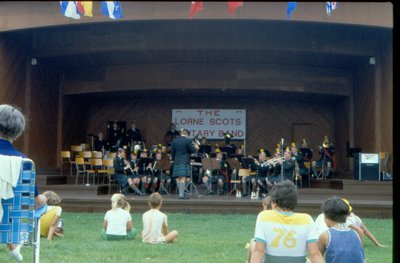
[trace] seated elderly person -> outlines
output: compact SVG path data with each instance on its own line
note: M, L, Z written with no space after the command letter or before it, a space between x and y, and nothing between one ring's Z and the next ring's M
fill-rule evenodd
M0 187L1 185L0 194L0 221L2 224L3 210L1 203L1 199L8 199L14 196L11 188L15 187L18 180L19 173L19 169L17 167L20 163L19 159L23 158L27 158L24 154L15 149L12 144L23 132L25 128L25 117L18 109L10 105L2 104L0 108L0 165L4 165L7 161L15 167L14 171L18 171L18 173L15 173L10 183L10 175L5 173L5 169L0 169ZM21 245L15 244L7 244L10 251L10 254L15 260L21 262L23 258L20 252ZM37 207L42 205L37 197L38 193L37 187L35 187L35 206ZM19 157L21 158L14 158Z

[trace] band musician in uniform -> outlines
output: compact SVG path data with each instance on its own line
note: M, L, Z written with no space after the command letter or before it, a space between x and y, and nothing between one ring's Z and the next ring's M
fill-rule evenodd
M229 157L229 155L237 153L236 152L236 148L235 144L231 143L231 139L233 138L233 135L228 132L227 132L225 133L224 134L224 144L223 146Z
M118 148L116 156L113 161L114 173L114 177L113 179L117 181L120 187L122 195L123 194L128 194L129 186L126 174L126 171L131 168L130 167L128 162L125 157L126 155L125 150L122 148Z
M109 143L105 140L102 132L100 132L96 138L94 142L94 149L95 151L99 151L103 153L103 156L105 152L109 150Z
M211 195L215 193L216 193L220 195L224 195L224 191L227 191L227 181L226 177L228 170L228 165L226 161L223 157L223 153L219 150L221 149L216 149L215 152L217 161L221 162L220 163L220 168L212 171L208 170L204 173L202 180L207 189L207 194ZM219 192L217 193L217 192L217 186L218 184Z
M321 170L323 179L324 178L328 177L330 170L330 168L334 166L334 157L335 149L332 143L329 142L329 140L328 136L324 136L323 143L322 141L322 145L319 146L319 149L320 159L312 162L312 167L314 174L315 177L318 177L317 167L320 167L322 171Z
M275 184L281 180L281 163L278 161L283 158L281 152L280 148L276 148L274 155L274 157L268 160L267 161L265 165L266 165L269 171L268 172L268 180L266 180L266 182L270 190Z
M180 136L171 142L171 156L173 163L173 176L176 180L177 185L179 194L179 199L188 199L188 197L184 195L186 180L187 177L190 177L190 172L191 167L190 162L190 155L196 151L200 147L196 144L194 145L191 140L187 138L189 134L188 130L184 129L180 129Z
M303 154L303 152L299 151L295 143L292 143L291 146L292 157L294 158L296 163L298 167L299 175L301 176L302 184L301 184L303 187L307 185L309 185L310 182L307 181L309 180L308 176L310 172L310 171L305 165L305 158Z
M132 121L131 126L132 127L125 132L124 145L127 145L131 147L131 148L135 145L131 145L142 141L142 137L140 129L136 128L136 121Z
M172 141L176 138L179 137L180 134L178 130L176 130L176 126L175 123L171 123L170 125L170 129L166 132L166 134L164 138L164 143L168 146L170 146Z
M268 189L267 183L268 181L268 177L267 177L269 169L266 156L266 151L262 148L260 149L259 150L258 159L259 160L255 159L255 163L257 166L257 171L256 182L258 187L262 189L262 191L258 191L259 195L258 197L263 194L267 194L269 192Z
M303 155L304 156L304 160L308 162L311 162L311 160L313 156L313 150L307 146L309 145L307 144L306 139L302 139L300 151Z
M144 192L143 192L138 189L141 181L142 177L139 173L138 161L137 156L137 151L132 151L130 155L129 166L129 170L128 168L126 172L128 179L128 183L137 195L144 196Z
M279 162L281 163L281 168L283 171L283 180L288 180L293 181L293 177L295 168L295 160L296 159L292 158L292 154L288 146L286 149L284 153L284 158L278 161Z
M118 127L118 124L116 120L115 122L113 122L112 126L109 131L109 138L108 140L110 144L111 151L116 152L117 150L121 145L121 143L123 138L123 134L122 130Z

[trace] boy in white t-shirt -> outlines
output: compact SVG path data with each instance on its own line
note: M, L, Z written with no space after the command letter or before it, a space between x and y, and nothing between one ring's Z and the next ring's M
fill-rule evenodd
M137 232L133 225L130 213L130 204L126 200L125 196L121 194L114 194L111 199L112 203L112 209L107 212L104 218L104 228L101 232L101 237L105 240L115 240L130 239L134 239Z
M178 231L174 230L169 233L168 228L167 216L160 211L162 204L162 198L160 194L156 192L152 194L148 197L148 204L151 209L143 214L142 221L143 221L142 240L145 243L157 244L165 242L175 242L178 235Z

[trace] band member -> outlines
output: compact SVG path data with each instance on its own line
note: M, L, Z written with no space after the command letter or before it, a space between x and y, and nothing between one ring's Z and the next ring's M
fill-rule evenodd
M109 150L109 143L105 140L102 132L100 132L94 142L94 150L97 151L101 151L103 154L103 156L105 152Z
M280 160L282 160L282 156L280 148L276 148L274 156L275 157L267 161L267 166L269 169L269 173L270 175L267 181L267 184L269 188L271 188L275 185L274 184L279 182L280 180L281 182L281 164Z
M145 193L152 193L154 184L153 185L152 169L152 163L147 161L141 165L139 165L139 172L142 176L142 186L141 191ZM148 152L149 151L145 148L140 151L140 159L145 159L149 158Z
M335 149L332 143L329 142L329 140L328 136L324 136L323 140L322 145L319 146L319 149L320 159L312 162L312 167L314 174L314 176L318 177L317 168L318 167L320 167L322 171L322 177L326 178L329 174L330 170L330 168L334 166L334 157Z
M170 163L170 159L168 156L164 156L161 150L160 150L156 152L155 159L153 166L153 176L156 176L158 180L159 184L159 188L158 190L160 194L168 194L167 189L170 187L171 183L170 168L165 169L167 168L164 167L166 162Z
M258 186L262 189L264 193L268 193L268 189L267 184L268 179L267 177L269 168L267 163L266 152L262 147L261 149L259 149L258 159L259 160L255 159L256 166L257 164L257 175L255 179ZM258 195L262 194L260 190Z
M248 186L251 185L251 197L254 198L255 198L255 194L257 189L257 186L256 177L252 175L248 175L250 176L242 176L242 197L247 196L248 193L247 192ZM251 170L255 171L257 169L250 166L252 165L249 165L249 170ZM249 158L253 159L254 161L254 165L256 166L256 163L255 164L256 159L250 156ZM242 163L243 167L246 167L247 165L246 164ZM242 158L242 162L244 162L244 158Z
M189 133L186 129L180 129L180 136L171 142L171 156L173 163L173 177L177 179L177 184L179 195L179 199L189 199L184 194L186 181L186 177L190 177L190 168L191 170L190 161L190 154L194 153L198 149L198 145L193 145L192 140L188 139Z
M114 178L118 183L121 189L121 193L126 194L128 194L129 185L127 180L126 171L131 168L130 167L125 158L125 150L121 148L118 148L116 156L113 161L114 173Z
M284 158L278 161L279 163L280 161L283 172L282 171L283 178L281 179L285 180L288 180L293 181L293 178L295 166L295 160L296 159L292 158L292 154L289 148L290 147L287 147L284 153Z
M110 128L109 133L109 137L108 142L109 140L111 149L110 150L115 152L121 145L123 134L122 130L118 127L118 124L116 120L112 125L112 128Z
M170 146L172 141L176 138L180 136L179 131L176 130L176 126L175 123L171 123L170 125L170 129L167 131L165 136L164 139L165 144L167 144L167 146Z
M136 121L132 121L130 129L126 131L125 135L124 144L130 146L130 147L134 146L131 144L136 144L142 141L142 136L140 131L137 127L136 129Z
M303 139L301 143L300 153L301 151L304 157L304 160L310 162L313 156L313 150L310 148L309 148L307 143L305 139Z
M151 193L155 192L159 182L161 172L157 164L161 162L161 158L162 156L161 152L156 150L154 153L154 157L152 157L153 159L148 165L146 168L148 175L148 181L149 183L149 178L151 179L150 182L150 191Z
M199 156L200 156L204 158L209 158L209 156L211 152L211 146L208 142L207 138L206 137L202 137L201 140L201 144L200 144L198 152Z
M304 162L306 161L304 156L303 153L304 152L299 151L295 143L292 143L291 146L291 150L292 156L295 160L298 167L298 170L299 174L301 177L302 182L306 182L301 184L304 186L309 184L308 179L309 181L308 176L310 172L310 170L305 166Z
M217 193L217 187L216 185L218 184L219 191L218 195L223 195L225 190L227 190L226 177L228 170L228 165L226 161L227 160L224 160L222 152L218 149L214 152L216 153L216 158L220 163L220 168L212 171L207 170L205 174L202 179L203 182L207 189L207 194L212 194ZM212 189L214 188L215 190Z
M232 143L231 142L232 137L233 139L233 135L228 132L226 133L224 133L224 146L223 146L225 151L227 152L228 156L236 153L236 146Z
M141 175L139 175L139 171L137 155L137 151L132 151L130 155L130 160L128 161L129 165L129 169L126 172L126 173L128 177L128 183L135 193L141 196L145 196L145 193L139 190L139 185L141 181Z

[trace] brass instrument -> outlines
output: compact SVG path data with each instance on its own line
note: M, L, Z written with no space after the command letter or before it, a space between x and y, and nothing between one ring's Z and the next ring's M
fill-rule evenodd
M283 162L284 158L285 157L276 157L272 158L266 161L264 165L270 165L275 166L281 159Z
M200 135L195 135L197 136L194 136L193 140L192 138L192 143L195 145L200 146L201 142L200 144L200 141L198 137Z
M192 139L192 143L195 149L196 149L196 154L198 150L200 146L200 144L201 144L199 139L198 136L200 135L197 135Z

